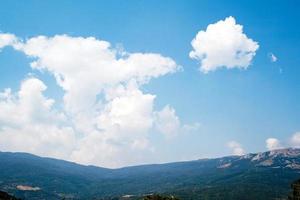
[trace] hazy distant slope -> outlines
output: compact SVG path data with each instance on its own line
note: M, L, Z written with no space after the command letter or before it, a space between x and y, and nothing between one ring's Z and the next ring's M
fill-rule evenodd
M0 190L4 190L26 199L58 199L63 196L72 199L85 199L121 196L125 194L133 194L137 195L154 192L159 193L176 194L183 199L225 199L232 200L236 199L251 200L270 199L286 197L289 190L289 185L291 181L300 177L300 149L284 149L275 151L255 154L250 154L243 156L235 156L213 159L205 159L187 162L183 162L155 165L147 165L123 168L114 170L89 166L85 166L65 161L47 158L43 158L28 154L20 153L0 153ZM38 191L21 191L16 189L16 185L25 185L42 188Z

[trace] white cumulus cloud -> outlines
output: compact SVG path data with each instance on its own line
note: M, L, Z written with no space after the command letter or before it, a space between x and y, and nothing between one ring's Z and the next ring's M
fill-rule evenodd
M243 26L236 23L235 18L230 16L225 19L226 20L221 20L213 24L208 25L205 31L203 30L199 31L196 36L191 42L193 49L189 54L191 58L200 61L200 70L205 73L216 70L223 67L230 69L233 68L239 68L246 69L250 65L252 60L256 53L256 51L259 47L258 43L247 37L247 36L243 31Z
M271 151L271 150L275 150L278 149L283 148L280 142L277 138L268 138L266 141L266 148Z

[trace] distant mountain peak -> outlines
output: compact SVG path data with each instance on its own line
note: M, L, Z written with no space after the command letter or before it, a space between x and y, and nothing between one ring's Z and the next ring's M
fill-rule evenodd
M281 168L300 169L300 149L292 148L288 148L284 149L278 149L270 151L256 153L252 153L240 156L223 157L223 158L218 159L219 161L217 168L221 169L232 168L237 168L242 166L240 165L245 165L245 162L247 167L253 166L254 167L260 167Z
M294 148L287 148L285 149L278 149L260 153L254 154L250 154L254 156L251 158L251 162L255 163L256 166L259 166L283 168L300 169L300 149Z
M296 148L287 148L283 149L277 149L269 151L256 153L247 154L241 157L246 159L250 159L253 161L259 161L271 158L274 158L278 156L287 158L298 157L300 156L300 149Z

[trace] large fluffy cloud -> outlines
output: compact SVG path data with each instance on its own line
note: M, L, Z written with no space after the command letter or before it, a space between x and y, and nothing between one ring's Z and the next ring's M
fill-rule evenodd
M4 46L11 45L17 50L23 52L32 59L31 66L33 70L41 70L51 73L55 78L56 82L64 91L62 110L57 111L53 108L54 100L44 97L43 92L46 88L45 84L38 79L32 78L23 82L20 91L15 95L8 89L1 94L1 108L6 112L1 112L0 120L1 126L0 134L2 139L0 145L1 150L17 151L25 151L41 155L52 156L87 164L94 164L109 167L115 167L147 162L147 155L155 150L149 140L149 133L156 130L156 120L168 119L168 128L161 126L160 131L164 133L175 131L177 126L192 128L198 128L193 125L181 125L179 120L173 108L167 107L161 111L153 110L155 95L145 93L141 90L141 86L148 83L151 79L175 72L181 68L171 58L152 53L134 53L120 52L116 49L112 48L109 42L90 37L86 38L80 37L72 37L65 35L59 35L52 37L41 36L30 38L24 42L13 35L9 34L13 38L13 42L6 42Z
M143 84L153 78L177 71L179 67L171 58L161 56L160 54L146 53L135 53L122 55L118 55L118 51L112 48L109 42L96 39L92 37L87 38L77 37L70 37L66 35L60 35L49 38L42 36L32 38L18 48L27 55L36 59L30 65L36 69L44 69L54 74L58 83L66 92L64 99L68 111L76 112L87 108L95 103L97 94L107 87L111 87L120 83L126 84L129 80L135 80L137 84Z
M193 49L190 53L190 57L199 61L200 61L200 70L205 73L216 70L217 69L223 67L230 69L231 68L241 68L245 69L250 65L252 60L255 55L256 51L259 47L258 43L247 37L247 35L243 33L243 26L236 23L235 19L232 17L228 17L224 20L221 20L214 24L210 24L205 31L199 31L196 36L191 42Z

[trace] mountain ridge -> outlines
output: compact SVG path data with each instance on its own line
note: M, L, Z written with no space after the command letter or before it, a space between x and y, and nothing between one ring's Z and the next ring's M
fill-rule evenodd
M118 198L126 195L133 196L151 193L176 194L183 199L239 199L239 195L247 191L251 188L253 194L249 195L249 198L258 200L263 199L281 198L286 197L289 190L289 184L300 176L300 149L291 148L283 149L264 152L248 154L240 156L228 156L219 158L207 159L199 159L195 160L162 164L156 164L132 166L115 169L104 168L88 165L82 165L67 161L49 158L45 158L26 153L22 153L0 152L0 189L23 199L89 199L93 198L100 199L105 199ZM37 191L21 191L16 188L42 188ZM266 196L267 192L272 193L272 191L277 191L277 193ZM233 187L236 191L232 191Z
M55 161L63 162L71 164L94 168L110 170L118 170L126 168L139 167L150 166L165 165L177 163L182 163L200 161L212 160L216 159L231 158L242 158L255 157L252 155L260 156L265 155L267 154L276 156L276 155L280 154L284 154L292 156L300 156L300 148L296 148L290 147L289 148L285 148L277 149L261 152L253 153L249 153L242 155L228 155L219 157L205 158L201 158L193 160L176 161L159 163L152 163L148 164L134 165L126 166L115 168L111 168L103 167L95 165L88 165L66 160L55 158L45 156L41 156L29 153L23 152L18 152L0 151L0 154L2 154L21 155L28 156L40 159L45 159ZM297 152L296 154L294 153Z

